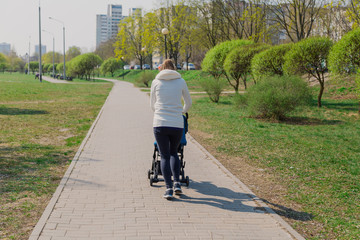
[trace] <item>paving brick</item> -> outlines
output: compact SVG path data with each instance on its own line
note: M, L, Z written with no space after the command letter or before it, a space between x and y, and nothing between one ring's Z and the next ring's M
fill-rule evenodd
M125 82L116 82L83 148L72 166L71 173L66 184L57 198L50 215L44 216L48 221L39 221L39 224L45 224L39 239L63 240L68 239L146 239L150 240L207 239L268 239L303 239L287 225L273 214L269 214L253 209L260 206L253 198L253 194L189 135L184 154L186 163L185 173L191 178L189 187L183 186L184 195L175 197L174 201L167 201L162 198L165 188L163 180L150 188L147 172L151 165L154 138L152 130L152 113L149 107L149 99L147 94Z

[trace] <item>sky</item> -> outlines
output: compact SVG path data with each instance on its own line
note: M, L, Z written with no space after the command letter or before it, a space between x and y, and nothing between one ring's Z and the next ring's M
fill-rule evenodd
M146 12L156 8L157 0L39 0L0 0L0 43L5 42L11 44L11 48L15 49L18 55L23 56L29 52L29 41L30 43L30 52L32 56L35 50L35 45L39 44L39 1L41 9L41 27L52 34L42 31L42 45L46 45L47 51L48 52L53 50L53 35L55 39L55 51L63 53L63 25L48 18L51 17L59 20L63 22L65 26L65 38L66 50L71 46L75 46L80 47L83 53L94 51L96 44L96 14L107 14L107 4L121 4L123 9L123 15L128 16L129 8L142 7Z

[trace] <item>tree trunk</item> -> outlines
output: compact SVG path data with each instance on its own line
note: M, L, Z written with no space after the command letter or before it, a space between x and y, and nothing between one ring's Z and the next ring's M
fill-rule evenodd
M324 82L320 82L320 91L318 97L318 107L322 107L321 99L324 91Z

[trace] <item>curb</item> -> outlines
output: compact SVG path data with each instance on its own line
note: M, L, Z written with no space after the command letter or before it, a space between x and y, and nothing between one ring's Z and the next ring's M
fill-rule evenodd
M242 187L251 199L255 201L257 205L265 209L267 213L271 214L271 218L272 217L278 222L280 226L290 234L293 238L293 239L300 240L304 240L306 239L297 232L284 220L260 199L242 182L234 175L227 169L210 153L200 144L188 133L189 140L193 143L211 159L225 174L231 178L234 182Z
M41 217L35 226L28 240L35 240L39 239L40 235L45 227L46 223L52 212L71 174L83 150L93 131L103 112L105 106L115 86L116 82L114 84L111 90L97 116L86 136L83 140L70 165L64 175L60 183L43 213Z

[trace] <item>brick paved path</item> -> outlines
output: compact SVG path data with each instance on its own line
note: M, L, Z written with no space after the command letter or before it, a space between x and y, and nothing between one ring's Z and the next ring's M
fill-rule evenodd
M151 164L153 150L152 115L147 94L124 82L117 82L109 96L99 116L81 147L45 212L33 231L30 239L142 239L267 239L303 239L297 233L260 201L238 180L192 138L188 136L188 145L185 149L186 173L191 178L190 187L183 187L184 195L171 201L163 200L162 195L166 189L161 181L151 188L146 174Z

